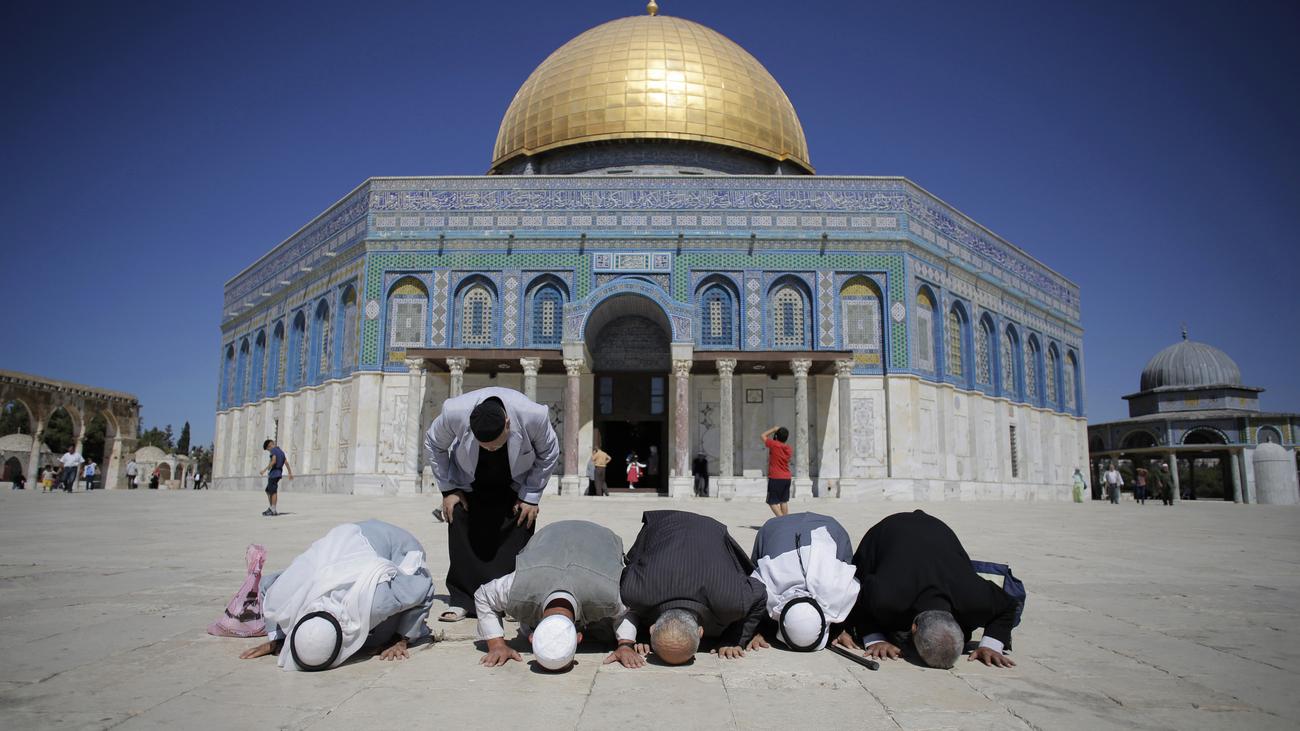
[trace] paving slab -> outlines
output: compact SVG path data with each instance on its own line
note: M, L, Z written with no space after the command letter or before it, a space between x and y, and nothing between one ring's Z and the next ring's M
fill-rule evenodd
M874 673L829 653L791 653L773 648L728 661L702 652L688 667L603 665L608 648L585 643L573 671L557 675L540 671L516 637L526 661L495 669L481 668L473 621L430 624L437 640L420 645L404 663L362 658L323 674L282 672L270 658L241 662L239 652L261 640L216 639L203 633L242 582L244 548L255 541L268 547L268 569L277 570L337 523L376 517L408 528L423 541L440 590L447 560L446 526L431 520L432 496L378 497L294 494L290 485L280 496L286 516L263 518L260 493L192 492L0 493L0 705L5 727L26 729L241 728L325 729L496 726L559 729L771 729L814 725L826 729L1292 729L1300 726L1300 636L1292 630L1300 616L1300 508L1187 503L1174 507L1097 503L856 503L800 499L791 508L833 515L856 537L887 514L920 507L950 523L974 557L1010 563L1030 592L1022 624L1015 634L1016 669L994 669L961 660L950 672L894 660ZM646 509L692 509L721 520L745 548L769 513L760 502L678 501L631 495L601 499L565 497L544 500L541 522L585 517L609 526L630 546Z

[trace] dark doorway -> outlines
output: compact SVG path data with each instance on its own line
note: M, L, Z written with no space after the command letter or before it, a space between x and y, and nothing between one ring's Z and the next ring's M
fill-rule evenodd
M643 492L665 493L668 487L665 478L667 463L664 443L666 436L666 421L597 421L597 428L601 434L602 448L613 458L606 471L606 484L611 491L632 493ZM627 466L633 453L639 463L647 466L635 490L629 488L627 477Z
M22 474L22 466L20 461L15 457L11 457L4 461L3 470L3 474L0 478L0 482L11 482L15 479L17 475Z

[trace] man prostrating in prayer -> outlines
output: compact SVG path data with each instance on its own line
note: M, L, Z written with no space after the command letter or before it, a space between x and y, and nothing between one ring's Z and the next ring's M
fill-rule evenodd
M515 570L516 556L532 535L542 493L558 461L559 446L545 405L537 404L512 388L488 387L446 400L424 439L424 449L443 497L442 513L448 523L449 565L448 576L449 609L439 619L454 622L474 613L474 594L481 585Z
M628 621L634 626L649 622L649 640L654 655L669 666L691 662L702 637L716 638L718 656L725 658L743 657L743 648L766 646L755 634L765 615L766 590L761 580L751 577L754 568L747 555L729 535L725 526L714 519L681 510L645 511L641 530L628 554L621 582L622 601L629 608Z

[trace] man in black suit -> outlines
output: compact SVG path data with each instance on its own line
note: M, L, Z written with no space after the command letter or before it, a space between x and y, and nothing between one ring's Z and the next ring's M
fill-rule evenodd
M743 657L743 649L769 646L755 634L765 614L766 590L762 583L751 576L754 568L747 555L729 535L725 526L714 519L683 511L645 511L641 530L629 552L620 585L622 600L628 610L627 619L636 626L649 621L651 649L660 660L671 665L684 664L693 658L702 637L718 638L717 654L725 658Z
M849 621L866 648L867 657L895 659L901 655L901 649L886 639L889 633L910 631L919 655L930 667L952 667L974 628L984 627L984 638L968 659L999 667L1012 667L1015 663L1003 654L1016 619L1016 603L1001 588L978 575L955 533L943 522L919 510L887 516L869 530L852 557L862 589Z

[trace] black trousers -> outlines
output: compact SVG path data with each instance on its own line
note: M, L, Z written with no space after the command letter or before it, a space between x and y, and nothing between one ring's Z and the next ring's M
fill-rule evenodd
M461 494L469 505L468 513L462 505L457 505L448 527L449 567L446 579L450 605L465 609L468 616L476 616L472 594L483 584L515 571L516 555L523 549L533 534L534 527L518 527L513 512L517 497L510 485L486 487L476 481L473 492Z

